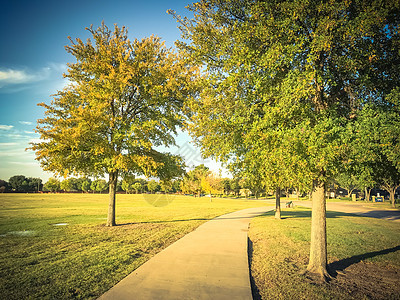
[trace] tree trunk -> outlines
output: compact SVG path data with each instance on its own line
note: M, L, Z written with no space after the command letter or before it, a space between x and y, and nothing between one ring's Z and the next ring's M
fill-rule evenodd
M278 186L278 188L276 188L275 199L276 199L276 203L275 218L277 219L281 219L281 209L280 202L281 190Z
M114 226L116 225L115 218L115 210L116 204L115 206L116 200L116 190L118 175L118 171L114 171L116 172L111 172L109 175L109 202L108 213L107 222L106 226Z
M389 193L390 197L390 201L392 205L393 208L395 208L395 196L394 198L395 194L396 188L391 188L393 189L390 189Z
M371 188L369 188L365 187L365 199L363 200L368 201L370 201L370 198Z
M330 278L330 276L327 270L327 247L326 224L326 208L325 191L326 189L325 182L315 180L313 183L312 198L312 217L311 238L310 257L308 266L307 271L312 274L319 276L323 280L325 281Z
M384 185L385 186L381 186L388 192L389 192L389 197L392 207L395 208L395 191L397 190L398 186Z

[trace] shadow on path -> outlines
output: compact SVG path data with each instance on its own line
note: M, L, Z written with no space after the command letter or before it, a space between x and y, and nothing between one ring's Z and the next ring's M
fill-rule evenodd
M335 278L337 274L337 271L342 271L352 265L360 262L363 260L370 258L395 252L400 250L400 245L399 245L395 247L382 250L363 254L354 256L340 260L333 262L328 266L331 273Z

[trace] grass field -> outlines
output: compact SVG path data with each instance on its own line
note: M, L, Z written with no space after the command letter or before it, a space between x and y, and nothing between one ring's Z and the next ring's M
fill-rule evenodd
M266 206L262 201L251 201L228 199L214 199L212 203L208 197L197 198L181 196L149 195L117 195L117 222L120 226L109 228L105 226L108 203L108 195L90 194L0 194L0 299L95 299L158 252L211 218L233 211L249 207Z
M317 283L304 275L308 261L310 241L311 213L310 209L299 207L295 209L284 209L282 213L283 220L275 220L272 212L253 219L250 226L249 237L252 253L251 271L262 299L400 299L400 223L391 221L360 217L349 214L327 211L328 258L333 279L329 284L323 283Z

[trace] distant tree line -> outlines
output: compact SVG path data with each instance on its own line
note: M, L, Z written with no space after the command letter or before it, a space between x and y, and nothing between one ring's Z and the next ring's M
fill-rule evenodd
M124 192L129 194L136 193L155 193L159 192L168 193L182 193L197 196L208 194L222 196L249 196L257 198L272 195L276 191L268 189L267 186L261 184L256 180L246 177L224 178L215 174L203 165L199 165L192 170L187 172L181 178L170 181L157 181L153 179L148 180L132 176L128 176L117 183L117 192ZM87 177L73 178L73 177L62 180L52 177L45 184L40 178L26 177L22 175L11 176L8 181L0 179L0 193L9 192L20 192L24 193L35 192L73 192L96 193L108 192L108 182L103 179L92 179ZM346 174L342 174L329 184L328 191L334 192L335 197L344 196L350 197L353 192L355 191L366 200L370 200L371 193L371 189L364 191L363 186L358 178ZM286 196L293 192L297 196L311 193L311 186L300 186L296 187L292 186L281 190ZM387 191L384 186L375 185L375 190L379 191L383 195ZM338 190L347 190L346 194L340 195Z
M100 193L108 191L109 186L107 181L103 179L93 179L86 177L75 178L73 177L62 180L53 177L43 184L41 178L28 178L22 175L13 176L7 181L0 179L0 193L9 192L22 192L26 193L31 192L69 192ZM174 192L181 192L181 179L169 181L157 181L153 179L149 180L132 176L127 176L127 177L117 182L117 192L134 193L139 193Z

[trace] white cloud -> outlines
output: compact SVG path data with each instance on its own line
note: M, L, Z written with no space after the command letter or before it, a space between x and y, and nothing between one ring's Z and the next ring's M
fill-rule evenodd
M0 143L0 146L12 146L19 145L17 143Z
M8 86L23 85L45 80L53 80L58 77L61 79L61 74L66 72L67 68L66 64L56 63L50 63L46 66L38 70L18 69L10 69L12 68L4 69L0 69L0 88ZM7 92L15 92L14 88Z
M38 166L39 164L39 163L34 161L32 162L26 162L18 161L20 162L15 161L11 161L8 163L16 165L31 166Z
M5 70L0 70L0 84L4 84L11 83L15 84L24 83L31 81L34 77L33 75L29 74L25 71L21 70L16 70L9 69Z
M30 139L29 143L40 143L48 141L48 140L43 139L39 138L32 138L34 139Z
M33 123L29 121L19 121L20 124L25 125L32 125Z
M0 130L9 130L13 128L15 126L9 125L0 125Z

